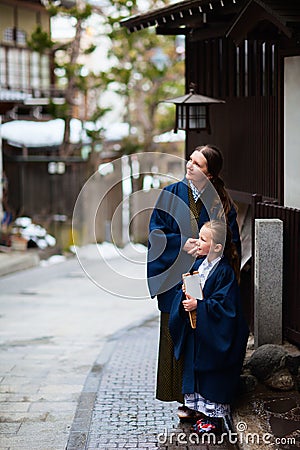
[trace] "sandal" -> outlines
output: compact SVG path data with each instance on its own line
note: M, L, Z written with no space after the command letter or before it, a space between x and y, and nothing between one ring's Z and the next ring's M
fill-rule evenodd
M218 434L220 431L220 424L218 418L211 418L207 417L204 419L197 420L197 422L191 427L191 431L195 432L198 434L207 433L211 433Z

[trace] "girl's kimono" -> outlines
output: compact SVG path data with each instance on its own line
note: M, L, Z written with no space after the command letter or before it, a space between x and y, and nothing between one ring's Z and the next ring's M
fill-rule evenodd
M182 391L184 395L196 392L206 399L216 403L231 403L236 394L245 353L249 332L242 311L238 284L234 272L227 259L223 257L208 276L203 289L204 299L198 301L196 330L191 329L187 312L183 310L182 301L185 297L183 293L178 290L173 303L169 320L169 327L174 346L174 353L177 360L182 354L184 358L184 369ZM198 266L203 261L199 259Z

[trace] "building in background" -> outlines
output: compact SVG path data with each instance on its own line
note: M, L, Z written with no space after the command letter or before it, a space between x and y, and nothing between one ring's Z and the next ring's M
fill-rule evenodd
M53 143L50 125L48 129L49 138L46 144L42 135L39 143L40 123L53 118L49 111L49 104L64 105L64 89L58 89L55 84L54 67L54 55L51 48L46 48L40 51L28 45L31 35L39 26L45 36L51 34L51 25L50 16L41 0L0 0L0 113L3 126L15 125L17 130L13 139L3 139L2 148L3 161L1 169L6 177L1 176L2 184L5 180L4 197L2 203L4 210L3 214L9 213L12 220L20 216L28 216L55 234L59 234L58 241L61 247L67 246L67 242L71 243L71 222L73 207L77 196L88 175L87 161L79 154L65 158L61 158L58 151L59 143ZM75 2L64 1L65 6L69 6ZM61 238L64 228L68 237ZM31 140L27 138L31 132ZM16 139L21 133L21 139ZM37 124L35 129L31 125Z
M30 97L42 97L49 94L52 79L51 76L51 66L52 62L50 52L41 55L28 48L27 41L38 25L49 33L50 31L50 18L48 13L39 0L25 1L10 1L0 0L0 7L1 11L0 18L0 56L1 60L0 71L1 103L5 100L4 95L8 98L12 91L26 94Z

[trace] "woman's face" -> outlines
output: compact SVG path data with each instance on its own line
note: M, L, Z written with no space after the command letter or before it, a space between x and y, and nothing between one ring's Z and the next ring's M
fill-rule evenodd
M186 179L191 181L198 189L202 189L205 185L207 183L207 179L212 178L208 171L207 162L206 158L201 151L194 151L191 155L189 160L186 165Z

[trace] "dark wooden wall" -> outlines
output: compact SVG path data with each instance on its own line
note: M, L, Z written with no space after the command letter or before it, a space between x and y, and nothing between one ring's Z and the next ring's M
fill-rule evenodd
M23 215L44 219L48 219L55 215L65 215L71 219L76 200L81 188L88 177L88 168L86 162L66 163L66 169L64 174L48 174L48 162L26 162L4 161L4 168L8 181L8 197L9 205L17 216Z
M237 47L229 40L224 38L198 42L188 42L187 47L187 87L190 82L195 82L199 93L216 98L224 99L227 103L210 106L211 134L193 132L188 135L187 142L187 156L192 152L196 145L211 143L219 146L224 154L224 164L223 177L228 187L235 190L253 193L257 192L265 196L277 199L280 195L279 170L280 166L278 96L278 63L277 48L275 44L265 43L256 41L250 42L243 42L241 46Z

